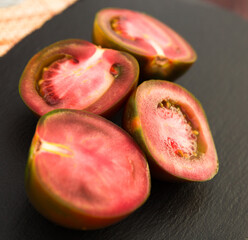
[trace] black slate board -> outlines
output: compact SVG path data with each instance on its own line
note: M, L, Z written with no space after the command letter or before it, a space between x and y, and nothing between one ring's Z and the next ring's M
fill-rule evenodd
M248 239L248 112L247 108L248 98L248 23L237 16L196 0L155 0L151 1L137 0L113 1L85 0L77 3L47 23L40 29L24 39L6 55L0 59L0 165L0 239L6 240L19 239L37 240L64 239L126 239L158 240L163 239L177 240L208 239ZM198 54L198 61L187 74L176 81L192 92L201 101L206 112L216 145L220 163L220 170L217 176L211 181L203 183L169 183L153 180L151 195L149 199L140 209L123 221L105 229L86 232L69 230L52 224L37 213L28 202L24 188L24 172L29 147L35 128L37 120L21 101L18 92L18 81L24 67L31 56L44 47L58 40L69 38L82 38L91 41L91 30L95 12L103 7L109 6L122 7L143 11L163 21L180 33L193 45ZM121 111L112 120L120 124Z

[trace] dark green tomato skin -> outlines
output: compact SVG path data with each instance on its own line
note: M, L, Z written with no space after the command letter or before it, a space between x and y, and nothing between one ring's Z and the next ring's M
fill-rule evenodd
M158 179L167 181L178 182L189 182L196 181L189 178L186 178L182 176L177 176L172 174L166 169L165 169L160 165L158 160L154 158L152 154L147 145L146 140L144 136L144 130L142 126L138 109L138 102L136 97L138 88L142 85L141 83L132 94L128 100L125 107L122 123L123 128L132 136L141 148L145 154L147 158L152 176ZM198 181L206 181L210 180L217 174L219 165L218 161L218 157L214 146L214 150L217 158L213 160L216 161L216 169L212 172L210 177L203 180ZM188 92L192 98L198 105L203 112L204 112L202 107L200 103L192 94ZM159 80L152 80L142 83L151 82L155 82L153 83L159 82ZM207 121L206 115L204 113L205 120ZM170 83L170 84L178 85L174 83ZM160 80L162 82L168 82L164 81ZM188 91L185 88L184 91ZM181 88L183 87L177 85ZM213 139L210 140L213 141Z
M81 48L87 47L91 49L97 48L94 44L80 39L68 39L59 41L46 47L34 55L27 64L23 72L19 82L19 93L23 101L34 114L39 117L54 109L65 108L68 107L60 107L60 102L54 105L47 103L42 95L39 91L38 82L42 77L42 70L61 58L76 59L74 60L80 59L82 53L87 56L88 52L84 50L80 52ZM123 63L126 64L125 73L117 76L107 91L99 98L95 102L83 109L78 109L75 105L74 109L81 110L85 110L108 118L118 111L125 102L133 90L137 85L139 77L139 65L136 59L126 52L119 52ZM123 89L122 94L116 94L119 89ZM115 93L115 99L111 98ZM73 106L69 107L73 109ZM61 99L62 103L63 99Z
M37 163L36 154L39 148L40 141L39 130L42 127L46 127L46 120L61 113L76 114L84 116L92 116L90 117L101 119L109 124L113 124L113 126L118 128L120 132L125 135L132 141L131 137L122 129L114 125L114 124L100 116L84 111L64 109L57 109L44 115L39 119L29 152L28 160L25 171L25 188L29 201L38 212L46 218L56 224L67 228L81 230L90 230L104 228L116 223L127 217L129 215L144 203L150 195L150 174L147 162L145 160L144 154L139 150L143 157L146 168L147 180L147 190L144 195L139 204L137 204L136 208L122 214L109 215L107 216L94 214L90 214L74 206L71 202L67 202L61 198L45 184L41 177L37 168ZM139 149L135 142L132 143Z

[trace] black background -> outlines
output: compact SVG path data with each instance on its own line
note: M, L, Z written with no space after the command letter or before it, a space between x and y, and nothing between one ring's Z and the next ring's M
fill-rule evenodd
M13 48L10 52L0 59L0 165L0 239L7 240L12 239L45 240L56 239L132 239L153 240L168 239L173 240L202 239L248 239L248 108L248 23L238 17L211 5L193 0L155 0L151 1L137 0L113 1L85 0L78 2L48 22L40 29L27 37ZM213 180L203 183L169 183L152 180L152 190L150 198L140 209L121 222L108 228L95 231L74 231L57 226L51 223L38 214L28 202L24 188L24 173L29 147L35 128L37 120L21 100L18 93L18 82L24 67L29 59L38 51L44 47L56 41L69 38L80 38L91 41L92 26L95 13L103 7L113 7L113 6L133 9L145 12L161 20L176 30L190 42L198 54L198 60L186 74L176 81L194 94L201 102L206 112L215 142L220 162L220 169L218 174ZM121 111L111 119L120 124Z

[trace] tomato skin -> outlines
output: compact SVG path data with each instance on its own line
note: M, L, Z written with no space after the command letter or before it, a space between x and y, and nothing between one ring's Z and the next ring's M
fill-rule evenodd
M38 122L35 134L30 148L28 162L26 166L25 177L25 187L28 198L31 203L38 212L46 218L55 223L64 227L73 229L86 230L104 228L120 221L129 215L144 203L150 195L150 175L149 168L144 155L141 151L138 146L126 132L111 122L97 115L84 111L59 109L50 112L41 117ZM128 163L129 159L134 159L134 156L138 156L134 164L130 170L124 167L125 172L119 167L117 179L123 178L129 180L127 172L135 170L135 177L130 172L131 178L134 177L134 184L130 186L131 192L127 189L114 184L115 181L110 181L108 185L114 187L107 190L111 193L116 191L122 196L127 196L126 198L119 198L115 196L115 203L117 202L119 206L114 205L114 211L110 202L102 201L100 210L95 207L93 199L88 202L90 205L93 200L91 210L84 205L83 202L78 206L74 197L70 200L63 198L63 194L58 194L58 190L67 192L60 185L65 185L65 181L73 182L73 186L79 184L81 197L83 199L85 195L87 201L87 191L84 192L85 187L89 187L94 192L94 182L90 182L90 186L82 183L87 172L82 176L78 178L78 182L70 178L65 173L63 177L64 181L58 185L52 185L50 181L51 172L43 172L38 161L49 161L46 157L38 158L39 154L43 154L46 149L42 148L42 144L48 139L49 133L49 129L53 128L54 132L50 133L53 138L55 133L58 137L67 136L67 142L72 143L68 136L76 132L76 137L85 138L92 138L90 131L96 133L95 128L98 123L113 131L108 131L109 136L120 136L119 140L115 138L113 142L124 141L123 146L130 146L130 152L126 151L123 153L121 149L115 149L117 155L122 157L114 160L121 165L120 158L124 159L124 163ZM62 133L56 131L61 128L54 129L54 123L62 124L61 119L68 123L65 127L66 130ZM96 126L93 124L83 128L88 131L83 135L79 134L81 125L88 121L90 122L95 121ZM72 157L69 162L80 164L80 160L87 162L87 160ZM79 151L84 145L78 145L78 141L73 142L77 144L72 151ZM72 121L68 122L67 119L74 120L72 132L67 135L69 131L69 127ZM96 176L91 173L90 177L99 178L100 172ZM107 159L100 159L96 161L100 164ZM143 190L136 191L136 184ZM102 191L100 195L105 197L106 193ZM62 165L65 170L69 165ZM77 130L73 130L75 126L79 126ZM108 169L108 164L102 166ZM144 183L141 187L139 180ZM135 192L139 192L139 194L131 195ZM111 179L114 173L111 171ZM96 193L99 185L96 185ZM94 198L95 194L92 194L92 198ZM58 179L57 174L54 178ZM129 194L122 195L124 192ZM43 138L46 134L46 140ZM94 145L94 136L92 142ZM57 146L63 146L58 143ZM136 196L132 198L128 197L130 196ZM104 140L108 141L109 137ZM73 174L76 173L74 168ZM62 163L66 158L62 159ZM70 118L65 117L70 115ZM125 204L130 202L130 205ZM67 191L71 193L70 189ZM96 199L98 201L102 198Z
M139 65L136 59L128 53L112 50L103 49L105 54L108 59L105 61L112 61L114 64L117 60L125 70L125 71L114 79L110 86L106 91L101 93L99 97L94 102L87 106L82 108L72 105L74 104L64 105L63 102L63 98L55 104L50 104L46 102L39 89L38 82L42 77L42 72L55 62L61 59L70 59L75 62L75 64L86 59L90 58L93 52L100 48L89 42L79 39L69 39L65 40L62 40L48 46L37 53L29 60L23 72L19 82L19 93L23 101L30 109L33 113L39 117L55 109L69 109L86 110L96 114L108 117L117 112L137 85L139 76ZM113 56L111 60L111 55L116 56L116 61ZM56 95L56 91L51 94Z
M145 81L133 92L126 104L122 124L123 122L123 127L135 140L139 145L146 155L149 165L152 176L159 179L167 181L206 181L211 179L217 174L219 166L217 153L215 147L214 143L205 113L199 101L190 93L185 89L177 84L162 80L151 80ZM172 169L164 167L161 163L161 159L154 156L154 149L148 145L148 140L145 135L145 132L149 131L149 129L145 129L143 125L142 121L140 117L138 95L139 94L145 98L147 97L146 93L141 91L140 89L146 90L152 95L153 90L153 86L155 87L159 84L161 87L170 88L180 91L180 94L187 94L190 99L197 107L197 109L194 109L194 113L199 111L199 115L202 122L199 123L201 128L201 123L207 131L207 140L202 140L198 143L200 149L203 149L207 151L205 155L210 151L211 160L207 159L207 161L212 161L212 167L205 170L207 171L203 175L191 177L190 174L186 176L182 175L176 175L172 173ZM178 159L179 162L184 160ZM200 135L204 135L201 132ZM199 157L199 161L202 159ZM170 161L168 158L166 161Z

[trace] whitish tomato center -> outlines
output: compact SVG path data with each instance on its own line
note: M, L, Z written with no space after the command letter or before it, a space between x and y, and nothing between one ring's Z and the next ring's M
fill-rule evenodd
M73 152L71 148L63 144L59 144L51 142L49 142L39 139L37 139L36 145L34 150L34 154L45 152L50 153L63 157L73 157Z
M157 112L161 120L160 129L161 127L161 132L165 133L164 143L166 148L173 153L181 157L188 158L195 158L198 154L197 145L197 141L199 133L197 130L193 129L192 124L187 117L182 111L180 107L175 105L170 101L163 101L158 104Z
M97 47L96 50L90 58L86 59L63 58L56 61L49 66L43 69L42 79L38 81L38 90L45 101L50 105L60 104L61 107L68 108L76 108L81 109L85 108L93 103L104 94L118 75L118 69L116 65L104 58L104 52L107 51Z

